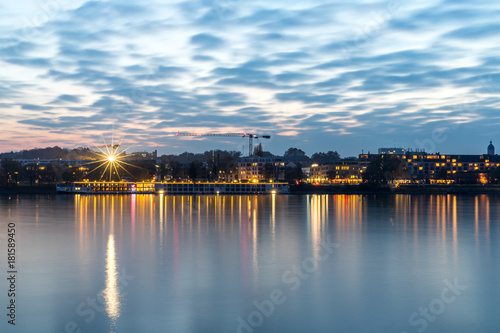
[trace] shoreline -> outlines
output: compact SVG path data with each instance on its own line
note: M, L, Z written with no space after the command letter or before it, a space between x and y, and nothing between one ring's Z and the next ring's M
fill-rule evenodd
M24 186L4 187L0 187L0 195L4 195L33 194L56 194L56 184L52 185L46 185Z
M379 187L364 185L322 185L302 184L300 185L290 185L290 195L307 194L332 194L355 195L380 194L392 195L397 194L406 194L410 195L417 194L439 194L443 195L454 194L468 195L493 194L500 194L500 185L404 185L397 188ZM57 194L55 185L37 185L32 186L0 187L0 195L27 195L31 194L38 195L53 195Z
M303 185L292 185L290 188L290 194L360 194L386 194L390 195L399 194L440 194L444 195L453 194L500 194L500 186L496 185L410 185L403 185L395 188L372 186L364 184L358 185L319 185L305 184Z

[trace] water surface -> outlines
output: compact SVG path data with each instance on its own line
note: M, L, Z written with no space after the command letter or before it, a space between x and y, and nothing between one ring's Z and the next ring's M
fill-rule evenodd
M18 242L17 318L15 330L3 319L0 326L2 332L209 332L473 332L500 332L499 263L499 242L500 196L406 195L264 195L175 196L153 195L0 196L1 247L6 250L6 229L9 222L16 223ZM7 305L7 281L1 280L2 309ZM5 257L0 262L6 275Z

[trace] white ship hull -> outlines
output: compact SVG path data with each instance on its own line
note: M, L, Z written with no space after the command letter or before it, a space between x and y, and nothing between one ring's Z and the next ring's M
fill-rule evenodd
M170 182L166 183L156 182L93 182L76 182L68 186L57 186L57 193L90 194L191 194L278 194L289 193L290 189L288 183L236 183L196 182Z

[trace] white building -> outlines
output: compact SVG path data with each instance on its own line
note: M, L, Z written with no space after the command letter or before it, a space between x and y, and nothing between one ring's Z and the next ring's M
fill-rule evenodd
M246 157L241 159L238 165L238 173L240 181L251 181L255 180L260 181L274 180L281 181L285 179L285 163L283 157Z

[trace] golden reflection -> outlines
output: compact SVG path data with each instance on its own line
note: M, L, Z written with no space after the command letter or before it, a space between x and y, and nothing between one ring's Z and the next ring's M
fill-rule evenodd
M104 228L106 219L106 196L103 196L102 199L102 219L103 223L102 224L103 230L104 232Z
M485 216L485 226L486 240L486 244L489 250L490 240L490 196L486 195L482 196L485 200L485 211L486 209Z
M124 242L124 248L130 248L131 255L135 256L146 247L155 255L159 248L176 271L175 276L180 279L184 262L192 244L202 249L207 244L212 244L210 237L216 237L217 245L228 249L236 240L238 261L245 279L252 280L262 268L262 258L269 257L273 259L286 251L287 255L303 248L299 242L306 242L308 251L317 261L322 254L321 242L329 236L345 245L340 251L351 246L369 245L371 232L380 232L381 237L396 235L405 237L401 241L417 256L424 258L429 254L439 256L440 261L445 262L447 258L455 265L466 254L467 228L470 228L470 241L475 242L477 249L481 246L491 247L490 232L496 234L497 200L494 196L473 196L438 195L420 196L398 195L385 197L366 195L310 195L297 198L275 194L264 196L253 195L185 196L176 196L161 194L157 196L133 194L129 196L75 196L75 241L79 241L82 255L87 254L98 243L101 224L105 234L111 233ZM110 317L118 313L116 287L115 239L110 235L107 251L106 279L107 310ZM299 222L290 224L285 218L296 212ZM123 216L122 228L114 227L114 217ZM288 202L298 205L300 209L290 209ZM354 266L358 258L356 253L352 253ZM143 245L135 248L135 239ZM401 247L389 249L398 252ZM183 228L184 223L189 223L189 227Z
M96 235L97 221L97 196L94 196L93 207L93 213L94 221L93 219L94 225L94 240L96 239Z
M163 220L164 218L164 201L163 203L164 194L162 193L160 193L159 198L159 220L160 238L159 236L160 242L160 248L163 249L163 244L164 236L163 238L164 228Z
M476 247L476 251L478 250L479 242L479 199L476 195L475 200L475 235Z
M131 197L131 233L132 247L136 246L135 245L135 241L136 219L136 194L132 194Z
M271 229L272 239L274 243L275 237L275 233L276 215L276 194L274 193L270 195L272 195L272 201L271 220Z
M201 198L202 197L198 196L198 205L197 203L198 209L198 213L197 211L198 217L198 229L200 233L201 225Z
M313 256L316 262L318 262L319 258L320 245L321 239L321 209L323 196L313 195L310 199L310 203L308 211L310 216L309 221L309 230L312 243L312 248Z
M447 196L442 196L442 200L441 215L442 213L441 220L441 232L443 248L445 247L446 241L446 231L447 213L446 206ZM446 255L446 251L444 251L444 255Z
M253 251L253 266L255 275L254 276L256 280L258 276L259 263L258 265L258 245L257 240L258 236L257 232L257 206L256 197L254 197L255 199L255 204L252 211L253 213L253 217L252 221L253 221L252 229Z
M455 265L457 263L458 255L458 251L457 230L457 197L453 195L453 202L452 219L452 223L453 243L453 249Z
M115 243L113 234L110 234L108 240L106 262L106 287L103 293L103 297L105 301L105 307L107 315L111 318L114 323L120 315L120 297L118 285L118 276L116 259L115 254Z
M353 233L362 231L363 222L363 209L361 208L362 202L362 196L358 195L336 195L333 196L333 209L332 216L336 222L335 227L339 233Z
M489 196L485 196L486 205L486 232L489 237L489 235L490 223L490 198ZM488 236L488 240L489 238Z

